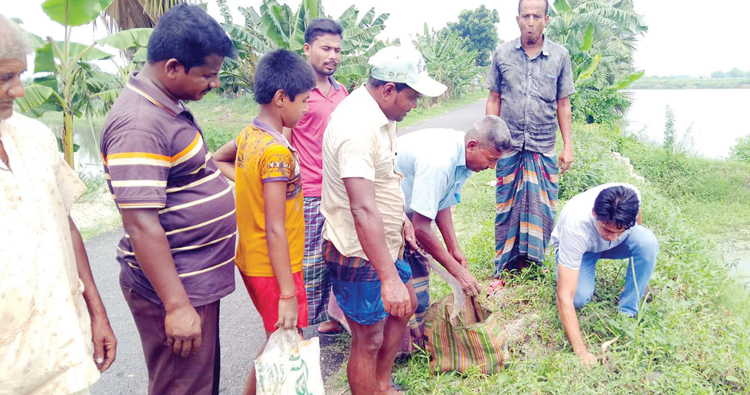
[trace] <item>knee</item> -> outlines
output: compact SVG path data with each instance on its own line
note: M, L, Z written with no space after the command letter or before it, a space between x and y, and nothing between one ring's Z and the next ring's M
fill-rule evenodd
M585 294L581 294L577 293L574 297L574 306L576 309L580 309L590 301L593 294L593 288L590 293Z
M375 330L358 333L359 336L352 336L352 347L356 348L369 354L372 353L377 354L380 350L383 343L383 333L382 326L380 331Z
M647 258L655 259L658 252L659 246L658 240L651 230L640 225L636 225L628 237L630 246L631 244L634 255L638 254Z

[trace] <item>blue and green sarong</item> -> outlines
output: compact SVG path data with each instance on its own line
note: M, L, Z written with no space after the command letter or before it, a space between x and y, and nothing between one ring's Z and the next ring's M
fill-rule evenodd
M497 181L496 194L495 242L495 277L499 276L508 263L525 260L541 264L545 256L545 250L549 243L557 211L558 189L558 177L557 156L554 151L546 154L524 150L511 152L498 160L496 168Z

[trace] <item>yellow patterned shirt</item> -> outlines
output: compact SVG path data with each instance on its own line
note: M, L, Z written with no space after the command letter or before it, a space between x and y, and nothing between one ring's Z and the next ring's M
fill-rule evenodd
M236 260L237 267L247 276L266 277L274 276L268 252L265 221L265 204L263 194L264 184L270 182L285 182L287 187L286 200L285 227L288 241L292 272L296 273L301 271L304 251L304 228L303 199L298 159L295 151L284 137L268 125L256 119L253 124L244 129L236 140L237 151L236 166L236 197L237 219L240 236Z

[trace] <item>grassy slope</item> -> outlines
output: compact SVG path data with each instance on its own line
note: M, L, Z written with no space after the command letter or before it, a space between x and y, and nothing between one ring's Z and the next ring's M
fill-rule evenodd
M555 279L554 270L544 271L532 268L510 283L499 297L492 297L488 302L508 323L507 332L512 358L507 372L487 377L471 372L463 376L455 373L431 375L426 353L419 354L397 368L395 376L412 394L509 393L599 394L604 393L747 393L750 389L750 341L747 336L750 319L747 291L729 277L713 241L722 239L723 228L750 225L750 212L745 208L750 201L750 165L669 156L656 147L644 145L599 127L575 125L576 161L573 168L561 179L561 201L589 187L608 181L626 181L638 184L644 196L644 223L659 236L661 249L652 285L657 294L653 302L643 307L637 320L624 318L616 312L616 299L624 284L625 261L601 262L597 274L597 288L593 301L579 311L582 333L590 350L601 357L604 363L592 368L581 367L568 342L559 320L554 300ZM485 184L494 178L490 170L471 177L464 189L464 200L453 212L460 241L471 262L471 271L487 284L492 273L494 241L493 228L494 188ZM646 183L635 181L622 164L615 164L610 153L615 149L632 158L636 171L646 177ZM431 291L434 300L448 293L448 287L433 276ZM616 342L603 354L600 348L602 343L617 338Z

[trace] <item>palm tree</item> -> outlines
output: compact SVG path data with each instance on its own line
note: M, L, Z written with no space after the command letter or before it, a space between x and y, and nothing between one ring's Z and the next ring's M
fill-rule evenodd
M151 28L155 26L158 19L162 14L171 8L186 1L186 0L114 0L110 6L106 8L103 14L109 33L136 28ZM192 2L191 0L187 0L187 2Z

